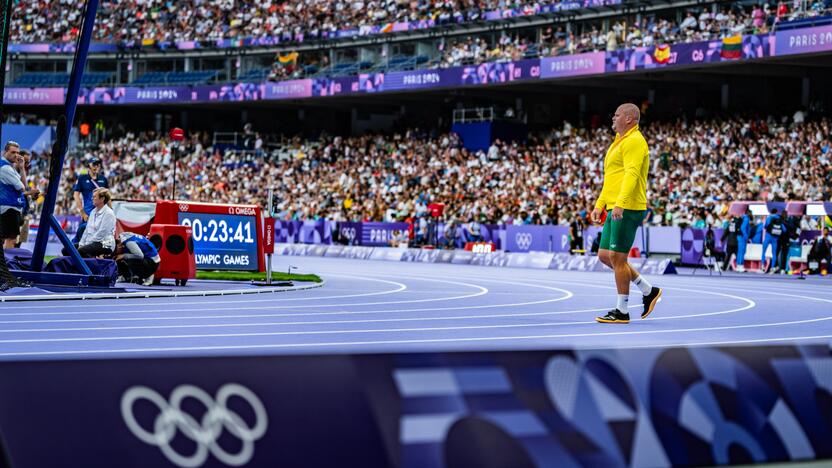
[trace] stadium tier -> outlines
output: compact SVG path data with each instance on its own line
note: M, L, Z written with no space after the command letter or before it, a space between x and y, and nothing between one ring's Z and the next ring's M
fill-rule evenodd
M751 3L721 3L692 7L682 2L649 4L638 15L615 6L587 9L578 17L550 17L540 11L547 5L538 3L526 13L542 23L518 23L504 17L505 28L472 30L458 24L440 34L423 36L393 35L383 43L324 42L248 49L235 42L233 50L183 48L179 50L132 49L106 44L93 45L90 65L113 75L95 83L84 81L83 104L145 103L158 94L139 91L145 87L168 87L168 101L187 102L288 99L343 94L390 91L557 78L720 62L730 62L825 51L830 45L823 38L832 21L828 0L776 7ZM45 63L57 70L65 70L73 44L12 44L10 51L21 54L21 64L10 71L12 79L6 103L55 105L64 99L60 91L36 89L62 85L61 77L31 72L43 70ZM138 9L149 8L150 14L106 16L106 21L137 21L163 37L165 24L175 29L188 22L176 15L189 8L141 3ZM205 26L209 31L231 31L262 19L257 13L242 14L218 6L211 20L237 25ZM130 2L112 2L106 12L123 11ZM28 37L35 37L42 26L30 25L22 28ZM207 82L235 84L247 90L208 86ZM133 25L111 28L134 33L143 29ZM40 52L57 54L54 59L35 58ZM112 56L128 58L124 65L108 59ZM440 9L456 7L441 4Z
M761 0L100 0L20 0L0 2L11 40L0 47L2 131L0 163L0 467L347 467L378 468L687 467L803 462L820 467L832 461L832 278L832 0L766 3Z
M444 203L446 219L462 225L473 221L489 224L567 224L586 216L602 184L600 156L612 140L607 129L576 128L569 124L531 137L525 144L496 141L483 151L466 150L455 133L431 138L415 130L389 136L378 135L314 140L282 140L272 135L249 134L250 150L212 147L208 134L195 134L181 151L176 198L210 202L267 204L267 188L273 187L283 194L274 211L281 220L389 221L429 218L428 204ZM805 121L801 111L795 116L646 124L644 130L655 143L651 171L654 182L649 189L652 213L650 225L713 227L723 226L731 202L745 200L832 200L832 122L827 118ZM150 132L104 141L77 154L66 169L62 215L72 211L70 195L75 171L83 166L83 158L100 158L114 192L124 199L154 200L172 197L171 144ZM806 218L806 222L818 227L817 220Z
M358 35L381 34L525 16L531 16L590 7L621 4L621 0L555 0L533 1L521 0L509 2L482 0L476 2L420 0L405 2L391 0L350 2L322 0L252 2L206 1L148 1L123 0L101 2L94 38L100 42L141 44L230 41L235 42L248 38L252 43L272 44L282 40L289 41L329 38L348 38ZM54 0L41 2L25 0L17 3L12 22L12 43L48 43L73 42L79 31L74 23L83 12L83 4Z

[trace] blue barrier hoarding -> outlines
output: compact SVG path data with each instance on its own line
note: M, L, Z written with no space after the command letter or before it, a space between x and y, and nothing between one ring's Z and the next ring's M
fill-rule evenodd
M159 359L0 362L0 429L11 466L23 468L62 466L105 467L322 466L403 467L491 466L500 459L503 466L708 466L754 462L761 463L832 458L832 428L826 415L832 388L831 360L828 346L776 346L445 353L173 358Z

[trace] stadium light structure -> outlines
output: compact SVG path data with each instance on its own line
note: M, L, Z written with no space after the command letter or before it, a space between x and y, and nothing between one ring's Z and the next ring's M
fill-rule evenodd
M64 107L64 114L59 117L56 129L56 139L53 143L49 165L49 181L42 211L31 263L32 272L23 272L23 277L36 283L100 285L109 285L109 280L104 282L105 277L94 276L61 226L54 213L61 176L69 141L69 130L73 127L76 108L97 11L99 0L87 0L85 7L80 34L78 39ZM44 260L50 228L57 236L70 255L71 261L81 275L44 273Z

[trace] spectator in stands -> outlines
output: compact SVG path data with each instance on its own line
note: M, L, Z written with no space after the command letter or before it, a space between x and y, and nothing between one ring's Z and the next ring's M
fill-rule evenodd
M73 189L74 198L77 209L82 219L75 237L73 243L79 242L84 233L89 216L94 207L93 198L94 191L100 188L110 188L107 179L101 172L102 162L98 157L93 157L88 161L87 168L87 172L79 175Z
M483 242L483 237L481 231L481 225L474 217L470 217L466 228L469 242Z
M96 188L93 193L93 208L88 217L87 228L80 240L78 250L82 257L86 258L107 257L111 256L115 249L115 239L116 219L113 211L109 206L111 195L107 188Z
M116 282L136 282L148 286L153 284L155 273L158 269L161 259L157 249L146 237L130 232L125 231L120 234L118 239L115 258L120 276Z
M444 227L443 236L440 242L440 248L452 249L456 246L457 234L457 224L452 220L450 220L445 223Z
M408 231L404 230L396 229L392 231L391 236L389 241L391 247L396 248L405 248L409 247Z
M763 242L763 248L761 256L761 260L765 267L765 272L773 274L777 269L779 239L785 232L783 221L778 212L777 208L773 208L770 215L766 218L764 226L765 234ZM772 253L770 262L766 264L768 248L771 247Z
M596 175L601 167L596 157L612 141L608 129L566 125L529 135L526 144L496 141L485 151L466 151L457 135L450 133L428 137L424 131L414 129L388 135L374 134L353 137L323 136L312 141L289 137L261 158L241 152L213 149L210 134L195 132L182 145L179 168L180 193L192 201L267 204L267 187L275 187L283 196L275 209L279 219L302 220L314 219L382 221L391 207L398 217L413 215L417 239L421 225L435 244L437 235L427 228L427 206L445 204L448 217L467 221L472 215L484 224L508 224L525 211L529 223L565 224L590 206L601 181ZM792 125L780 118L750 119L654 121L644 125L655 138L657 157L651 159L653 225L677 226L693 223L696 214L707 226L725 214L732 200L770 200L773 193L794 193L793 200L832 200L832 120L810 116L802 125ZM68 155L59 195L57 214L75 214L77 209L71 197L75 171L91 156L102 159L113 191L128 199L155 200L168 193L172 183L171 156L166 140L153 132L134 132ZM46 183L46 157L32 158L32 173L40 184ZM816 218L802 217L802 230L819 230ZM756 175L759 168L767 168L764 175ZM266 134L265 142L277 140Z
M821 235L814 240L810 251L807 257L808 266L811 274L818 274L823 268L820 262L825 262L826 266L824 270L829 271L832 266L832 238L829 233L829 229L825 227L822 230Z

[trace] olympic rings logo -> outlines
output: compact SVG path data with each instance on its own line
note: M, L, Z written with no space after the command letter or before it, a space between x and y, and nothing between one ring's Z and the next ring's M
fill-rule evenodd
M179 204L179 206L178 207L180 212L188 212L190 207L189 208L189 204Z
M357 233L355 228L341 228L341 235L347 239L350 240L354 240L355 238Z
M268 424L267 415L264 405L254 393L244 386L231 383L221 387L214 398L198 387L191 385L180 385L170 394L170 404L158 393L147 387L135 386L125 392L121 400L121 410L124 421L132 433L143 442L158 447L171 462L183 468L199 467L206 462L209 452L224 464L232 466L242 466L250 461L254 453L254 442L264 436ZM152 432L147 430L139 424L133 412L135 402L146 399L160 410L154 421ZM252 409L255 415L255 424L250 427L242 417L227 407L228 400L234 396L243 399ZM196 443L196 452L189 456L180 454L170 445L178 431ZM228 452L217 443L224 429L242 441L242 446L236 454ZM207 409L200 422L188 413L182 410L182 402L189 398L198 401Z
M532 233L517 233L515 236L515 240L519 249L524 250L529 250L532 243Z

